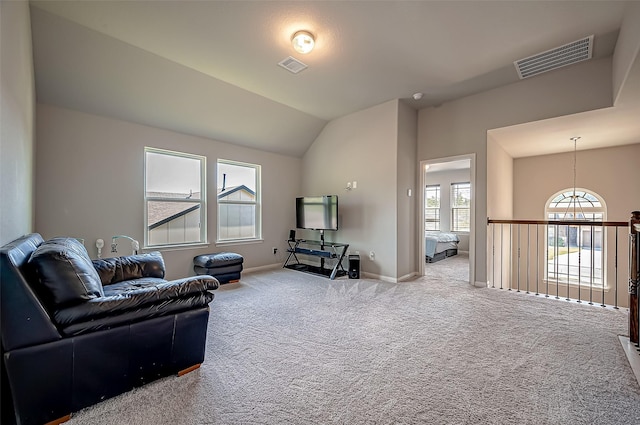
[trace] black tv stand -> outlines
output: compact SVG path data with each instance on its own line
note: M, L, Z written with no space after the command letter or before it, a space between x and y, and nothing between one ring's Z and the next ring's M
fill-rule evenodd
M285 268L319 275L333 279L347 274L342 265L342 261L347 251L349 244L330 242L325 242L323 233L321 233L321 241L298 239L288 241L289 248L287 250L289 254L283 266ZM299 260L298 255L306 255L320 258L320 266L304 263ZM335 264L330 268L325 266L325 259L335 259Z

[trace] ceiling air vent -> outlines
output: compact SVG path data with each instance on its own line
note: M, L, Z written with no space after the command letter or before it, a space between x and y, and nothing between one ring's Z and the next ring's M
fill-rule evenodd
M295 74L300 72L308 67L307 65L290 56L278 63L282 67Z
M546 72L589 59L592 57L593 45L593 35L570 43L514 62L517 71L520 79L531 77Z

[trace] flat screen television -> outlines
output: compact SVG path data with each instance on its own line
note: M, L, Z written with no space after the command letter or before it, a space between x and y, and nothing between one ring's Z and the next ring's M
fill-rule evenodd
M324 196L302 197L296 198L296 227L300 229L325 230L338 230L338 195L326 195Z

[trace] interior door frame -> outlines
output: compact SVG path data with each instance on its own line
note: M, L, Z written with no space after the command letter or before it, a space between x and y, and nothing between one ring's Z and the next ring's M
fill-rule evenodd
M420 181L419 200L418 204L419 212L417 215L419 222L418 224L419 234L423 236L418 238L419 244L418 252L419 276L425 276L425 246L424 242L425 226L425 199L424 195L426 166L430 165L462 160L470 160L470 179L471 191L470 214L469 251L469 283L475 287L475 236L476 216L475 212L476 196L476 153L467 154L447 157L424 160L420 160Z

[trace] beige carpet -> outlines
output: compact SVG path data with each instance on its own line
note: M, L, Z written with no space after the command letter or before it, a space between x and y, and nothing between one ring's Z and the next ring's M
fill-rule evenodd
M469 282L469 259L468 252L460 251L457 255L443 259L434 263L425 263L425 275L427 279L440 280Z
M206 360L200 369L181 378L169 377L76 413L69 424L498 424L640 424L640 391L617 336L626 333L627 312L575 304L556 302L512 292L472 287L462 281L433 277L397 284L371 280L327 279L289 270L282 269L244 275L241 283L222 286L216 293L211 312Z

